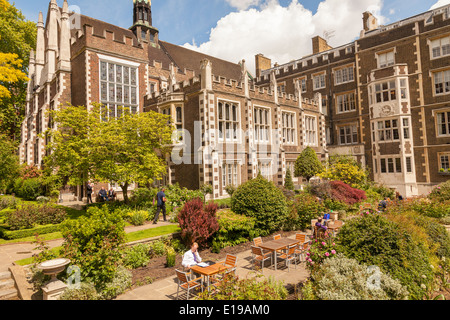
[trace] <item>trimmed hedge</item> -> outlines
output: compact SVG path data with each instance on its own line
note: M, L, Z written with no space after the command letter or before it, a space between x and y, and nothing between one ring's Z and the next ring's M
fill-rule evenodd
M0 238L7 240L13 240L31 237L37 234L42 235L57 232L61 231L60 230L60 225L46 225L44 226L39 226L31 229L23 230L17 230L13 231L0 227Z

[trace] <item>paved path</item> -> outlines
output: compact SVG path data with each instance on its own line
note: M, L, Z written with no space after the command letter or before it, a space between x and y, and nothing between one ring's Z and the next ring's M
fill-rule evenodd
M140 287L125 293L116 298L116 300L176 300L177 296L177 279L175 274L168 278L157 281L151 284ZM309 273L305 267L305 263L298 264L296 269L294 265L291 266L290 271L285 266L284 262L279 259L278 269L276 272L272 267L268 266L270 262L266 262L263 273L257 272L268 278L271 277L278 281L282 281L286 284L297 284L305 280L309 277ZM256 273L253 271L251 261L251 250L247 250L237 255L237 276L241 278L249 277L253 277ZM186 292L181 290L180 293L179 299L186 299ZM190 300L195 297L191 294L190 296Z
M8 270L8 269L13 263L13 262L27 258L32 257L35 252L36 244L30 243L17 243L15 244L10 244L0 245L0 273ZM126 233L129 233L164 226L171 225L175 225L167 222L159 222L157 225L149 224L142 226L130 226L125 229ZM60 246L64 243L62 239L48 241L47 243L51 249Z

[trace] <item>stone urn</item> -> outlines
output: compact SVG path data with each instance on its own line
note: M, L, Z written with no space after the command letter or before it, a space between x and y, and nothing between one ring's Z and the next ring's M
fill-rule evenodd
M52 260L46 261L38 265L37 268L42 271L45 275L51 275L51 280L42 288L43 292L43 300L57 300L62 294L67 287L67 285L61 281L57 279L57 275L65 270L68 264L69 266L70 260L68 259L56 259Z

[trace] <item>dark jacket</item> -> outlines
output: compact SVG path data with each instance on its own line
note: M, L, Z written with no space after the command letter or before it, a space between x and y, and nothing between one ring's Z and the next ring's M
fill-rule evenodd
M92 187L89 185L86 186L86 191L87 195L92 195L93 191Z

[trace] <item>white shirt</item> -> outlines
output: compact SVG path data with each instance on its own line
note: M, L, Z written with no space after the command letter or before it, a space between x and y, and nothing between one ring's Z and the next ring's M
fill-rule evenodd
M182 266L187 268L191 266L195 265L202 262L202 260L197 251L195 254L196 255L196 259L194 259L194 253L190 250L184 254L184 255L182 263Z

